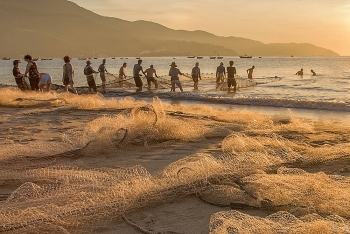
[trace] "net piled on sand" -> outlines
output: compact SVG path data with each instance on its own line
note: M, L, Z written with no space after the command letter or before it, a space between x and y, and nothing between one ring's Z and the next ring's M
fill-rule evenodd
M210 231L210 234L248 234L263 233L294 234L300 233L311 234L322 233L326 234L337 233L350 233L350 222L340 217L335 215L324 218L316 214L313 214L298 218L287 212L282 211L271 215L265 218L254 217L237 211L230 211L228 212L222 212L214 214L211 218L209 227Z

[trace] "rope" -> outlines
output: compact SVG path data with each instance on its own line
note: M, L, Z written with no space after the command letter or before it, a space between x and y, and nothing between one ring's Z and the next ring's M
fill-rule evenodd
M125 215L122 215L122 219L129 225L133 227L141 232L145 234L157 234L157 233L147 230L129 220L130 219L127 219Z

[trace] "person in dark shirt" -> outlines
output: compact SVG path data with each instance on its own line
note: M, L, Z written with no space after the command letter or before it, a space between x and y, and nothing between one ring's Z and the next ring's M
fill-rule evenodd
M91 61L87 61L86 64L87 64L84 69L84 74L86 75L88 84L89 85L89 89L90 93L92 88L95 94L96 92L97 94L97 86L95 80L94 74L97 74L98 72L94 70L91 66Z
M36 62L34 62L31 55L26 55L24 58L24 59L27 63L26 71L25 72L24 77L27 77L28 74L28 76L31 88L31 90L35 91L39 91L39 87L40 73L37 66Z
M25 81L24 76L20 71L19 66L20 61L18 60L14 60L13 63L14 66L13 71L13 75L15 78L16 84L19 86L17 87L23 91L25 91L27 86Z
M137 91L137 92L142 91L143 85L143 83L140 76L140 72L142 72L143 75L146 75L141 65L142 64L142 60L140 60L142 59L138 60L138 63L134 65L133 71L133 75L136 87L138 88Z
M227 81L228 87L228 92L230 92L232 85L234 88L233 92L236 92L237 87L237 83L235 77L235 76L237 72L236 73L236 69L237 68L233 67L234 63L233 61L230 61L229 64L231 66L227 67L227 77L228 77Z

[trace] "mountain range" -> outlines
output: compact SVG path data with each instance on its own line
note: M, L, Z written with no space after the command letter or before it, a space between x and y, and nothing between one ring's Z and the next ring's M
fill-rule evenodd
M0 0L0 7L0 57L20 57L26 54L31 54L35 57L61 57L67 54L73 57L99 57L154 56L187 56L191 55L204 56L234 56L246 54L256 56L338 56L338 54L330 50L306 43L298 44L294 43L286 44L266 44L258 41L236 37L220 37L204 31L196 31L174 30L153 22L143 21L132 22L116 18L102 16L81 7L74 3L64 0Z

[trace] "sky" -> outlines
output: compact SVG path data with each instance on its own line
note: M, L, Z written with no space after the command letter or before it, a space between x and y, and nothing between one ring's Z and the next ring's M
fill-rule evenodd
M113 17L131 21L144 20L158 23L173 29L194 30L203 30L221 36L232 36L248 38L266 43L309 43L330 49L342 55L350 55L350 0L189 0L122 0L70 0L85 8L101 15Z

